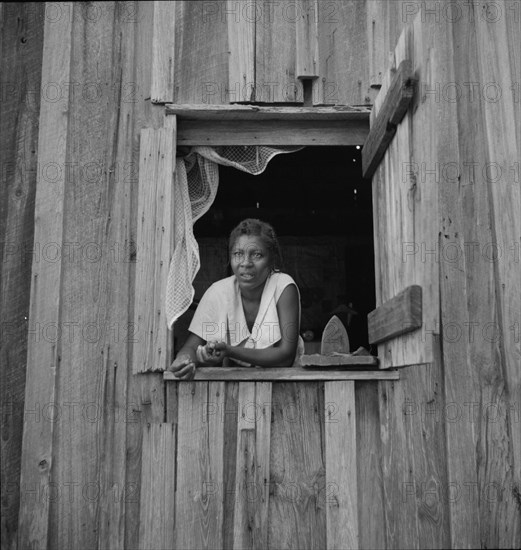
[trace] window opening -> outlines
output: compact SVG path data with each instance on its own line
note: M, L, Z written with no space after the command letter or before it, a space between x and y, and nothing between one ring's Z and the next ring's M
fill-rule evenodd
M361 345L377 356L377 347L371 348L368 343L367 314L375 308L373 222L371 183L361 177L361 148L348 146L336 147L307 147L292 154L275 156L262 174L254 176L226 166L219 166L219 188L215 199L208 212L195 223L194 234L199 246L201 267L194 281L195 297L191 308L175 323L174 338L174 354L182 346L188 335L188 327L198 302L208 287L215 281L230 275L227 246L229 233L242 219L249 217L258 218L272 224L277 232L282 250L285 271L294 278L300 290L302 310L301 333L304 337L307 353L319 353L323 328L334 313L346 326L350 341L351 353Z

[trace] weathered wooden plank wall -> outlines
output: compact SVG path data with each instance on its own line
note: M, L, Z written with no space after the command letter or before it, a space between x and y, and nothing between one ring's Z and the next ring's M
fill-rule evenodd
M521 398L520 341L519 336L521 297L519 274L520 217L521 205L519 175L520 144L519 139L519 92L521 39L519 14L513 16L509 2L499 2L494 7L479 1L473 7L468 18L459 18L452 27L451 39L454 58L452 73L440 82L431 99L436 98L446 108L450 103L456 107L450 143L453 164L459 171L447 173L440 180L441 233L440 238L440 264L442 325L444 329L443 352L446 403L452 405L446 426L448 481L461 490L460 497L450 501L452 546L515 547L521 543L521 513L519 491L521 480L519 413Z
M301 77L312 79L312 104L371 104L376 96L389 55L393 50L403 25L403 3L384 0L282 0L278 2L223 0L200 2L180 2L177 10L175 48L175 102L180 103L231 103L235 102L288 103L304 101Z
M54 251L40 259L33 256L31 286L31 299L29 315L29 326L41 327L46 337L49 327L54 334L41 340L30 338L28 342L25 406L28 410L39 410L41 415L24 414L21 474L20 478L21 494L19 525L19 543L22 548L46 543L50 534L49 526L51 521L51 498L42 498L43 492L51 489L51 472L55 465L56 456L53 446L56 423L54 420L58 402L56 391L57 374L61 360L60 343L57 336L61 323L60 309L63 256L58 248L64 242L63 233L64 199L66 178L65 173L67 146L69 94L62 96L59 82L70 82L71 21L61 17L51 32L52 21L45 17L41 88L55 85L60 93L53 99L46 95L41 95L38 144L38 163L45 167L53 166L56 170L49 182L45 172L38 172L35 203L35 219L34 242L43 247L54 247ZM37 498L28 498L27 490L35 488Z
M40 87L42 68L43 34L43 3L1 3L0 34L2 57L0 61L1 88L0 163L1 174L0 203L0 308L2 314L2 325L0 329L0 347L1 459L1 546L6 549L15 547L17 534L19 504L22 494L19 481L20 476L27 349L27 334L34 234L34 214L37 171L38 123L40 108ZM39 333L35 330L32 337L36 339Z
M164 447L165 453L177 464L175 480L175 518L170 521L175 528L176 548L358 548L360 537L365 543L363 547L385 547L382 525L374 523L379 517L383 523L379 454L378 413L374 406L376 394L366 382L339 382L314 382L298 383L232 382L179 384L167 381L168 386L177 386L179 393L177 418L179 430L177 447ZM156 491L163 499L163 490L151 483L142 486L141 503L149 509L152 496L149 491ZM364 491L365 510L362 515L357 496L358 484ZM359 517L371 518L371 530L364 525L359 534ZM168 462L154 454L164 473L171 472ZM173 493L164 505L173 510ZM361 462L358 448L367 453ZM148 538L141 547L151 544ZM366 474L360 480L358 471ZM156 447L162 439L154 439ZM227 437L234 430L236 437ZM381 541L371 546L370 541Z
M434 334L430 346L432 357L428 365L417 365L402 369L400 383L384 382L379 385L387 547L421 546L432 547L517 547L520 543L519 477L519 412L519 341L520 281L509 276L518 270L520 196L519 191L519 130L515 125L519 119L515 82L519 82L520 33L514 34L506 1L493 8L481 1L468 14L455 17L421 13L400 39L395 56L411 55L419 81L412 117L411 156L406 165L382 165L379 170L389 169L394 178L374 192L380 205L375 211L376 235L385 225L395 237L399 228L404 232L396 252L404 261L403 246L421 263L414 272L427 294L440 285L439 299L432 301L415 349L425 354L427 338ZM421 206L432 210L416 217L412 233L407 234L407 224L397 223L407 210L390 208L397 184L403 181L403 170L415 193L421 192ZM397 258L377 237L377 254L387 266ZM377 270L377 293L390 289L385 271ZM502 94L501 99L484 95L490 88ZM394 504L401 501L407 514L397 514ZM427 230L437 209L436 231ZM420 130L427 125L430 131L425 136ZM474 86L472 93L464 87ZM400 353L408 349L401 344Z
M132 375L133 339L141 340L143 327L134 325L138 222L137 172L141 129L163 126L163 109L151 103L153 38L164 32L158 16L166 6L155 2L117 3L55 4L47 19L36 7L34 59L40 59L39 33L45 20L43 84L72 82L59 100L41 102L38 161L63 169L50 183L39 172L35 240L61 246L58 261L33 262L32 322L53 324L60 336L28 342L26 406L41 416L26 415L20 495L8 495L7 544L16 547L13 523L20 497L20 548L36 543L42 548L96 547L133 548L197 536L201 546L232 547L253 539L278 546L294 544L322 548L332 539L326 512L335 488L328 486L324 393L321 383L271 384L272 427L263 419L249 427L237 421L252 389L237 383L164 384L161 374ZM521 447L519 431L519 312L521 308L518 274L520 221L519 172L520 127L518 87L520 76L519 18L509 16L508 2L495 2L504 17L494 19L493 7L480 0L466 18L418 18L395 53L396 61L409 47L421 80L408 139L417 167L437 170L433 163L441 161L439 181L415 189L418 215L403 230L410 242L438 252L417 265L432 298L441 287L430 314L440 311L442 324L425 326L434 332L428 363L404 368L400 381L355 383L356 437L359 541L362 547L521 546L519 499ZM270 24L254 15L256 42L235 62L227 54L236 16L213 11L236 9L232 2L206 3L176 3L174 97L181 102L229 103L232 70L257 64L256 75L296 86L294 41L295 21L290 12ZM353 103L385 82L387 72L381 66L404 19L402 2L370 2L340 5L343 20L318 23L320 82L343 82L341 102ZM171 474L167 455L177 441L177 500L164 502L177 515L176 530L152 533L139 523L149 517L156 479L146 465L151 456ZM269 439L269 497L258 509L237 492L237 482L258 481L246 453L254 450L266 470L266 449L258 444ZM4 129L1 137L21 136L10 151L34 151L36 108L28 99L18 110L19 130ZM16 174L7 178L6 196L27 185L27 201L17 206L9 199L7 215L27 216L26 233L16 239L30 240L34 175L23 181ZM20 330L2 351L2 377L17 370L25 346ZM4 298L12 290L11 273L23 262L19 256L2 265L2 305L22 310L19 296ZM17 477L17 435L2 446L2 474ZM355 43L353 52L338 51L352 40L353 23L344 18L357 12L373 32ZM389 224L399 245L400 208L376 221ZM422 213L431 208L439 222L430 242L424 226L433 219ZM365 64L347 62L365 39ZM26 60L28 82L40 79L32 61ZM295 95L273 92L273 101L293 102ZM251 21L244 17L242 37L251 41ZM439 133L419 134L421 125L432 125ZM386 188L381 195L386 200L398 191ZM168 79L156 86L169 95ZM466 83L478 82L471 98ZM375 14L388 14L385 25ZM256 384L263 396L269 386ZM219 452L207 455L210 443ZM204 19L198 4L208 9ZM403 196L402 211L410 206Z
M139 134L142 127L156 127L163 122L163 109L150 105L150 65L155 3L126 3L64 4L53 4L54 11L45 20L44 84L59 86L62 100L41 102L47 116L40 116L40 130L46 139L40 140L39 161L57 166L61 177L50 183L42 179L39 188L38 242L49 243L68 253L33 266L33 275L38 273L38 290L33 288L32 320L41 324L52 321L59 338L42 342L28 355L27 401L40 407L40 415L46 413L45 421L33 422L27 416L21 484L35 490L36 498L26 500L20 509L21 547L27 547L30 541L42 547L136 547L139 533L139 497L143 421L164 419L164 388L161 376L133 377L129 367L132 340L141 336L133 323L133 294L135 250L137 227L137 167L139 163ZM42 352L48 349L47 368L42 369ZM47 228L50 223L57 229L54 233Z

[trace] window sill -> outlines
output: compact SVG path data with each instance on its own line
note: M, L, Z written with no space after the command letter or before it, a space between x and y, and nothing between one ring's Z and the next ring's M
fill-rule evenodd
M380 380L399 380L399 374L398 370L357 370L361 369L367 369L367 364L363 365L351 365L347 368L338 367L316 368L291 367L287 368L237 367L199 367L196 371L194 381L265 381L269 382L318 381L349 380L355 381ZM180 382L172 372L164 372L164 380Z

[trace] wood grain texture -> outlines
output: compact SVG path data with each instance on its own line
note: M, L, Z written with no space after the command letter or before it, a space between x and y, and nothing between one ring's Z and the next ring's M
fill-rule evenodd
M477 206L481 216L486 215L487 203L482 186L471 189L475 182L464 176L461 189L447 182L440 186L439 196L442 233L440 244L453 243L461 245L467 240L486 239L488 234L477 224L466 224L463 218L470 215L474 218ZM478 370L472 360L473 353L469 351L467 338L455 339L447 334L443 339L444 385L446 403L482 402ZM456 484L467 483L470 488L478 487L478 491L469 493L473 499L479 491L477 435L473 425L459 422L448 422L446 426L448 483ZM440 277L441 323L446 333L450 323L455 324L462 319L462 312L468 312L469 301L464 258L457 262L440 262ZM457 114L448 122L453 134L451 141L453 152L452 159L459 166L471 159L473 163L478 158L484 158L482 137L476 135L473 121L481 119L481 105L464 102L457 110ZM481 546L481 535L480 506L461 499L450 503L451 547ZM465 50L467 41L475 48L475 33L464 24L465 33L471 33L465 37L465 46L459 33L464 30L456 25L449 37L453 43L454 59L451 65L448 80L455 81L457 65L459 77L469 81L479 80L475 57L469 58ZM488 309L491 300L490 291L484 284L489 275L481 279L480 300L486 301ZM482 323L491 315L479 316L484 313L477 302L471 309L480 308L470 317ZM484 343L479 341L479 351L483 353Z
M47 404L54 405L57 400L56 380L61 360L60 341L53 339L29 338L27 350L27 374L25 392L25 411L35 411L33 415L27 412L24 417L20 487L32 488L40 492L49 485L56 455L54 440L55 422L42 421L42 407ZM41 326L51 325L57 327L61 326L60 300L63 262L60 256L56 262L40 261L34 256L32 266L29 324L39 332ZM40 171L37 175L36 186L34 239L36 243L63 243L65 172L61 170L51 184ZM50 102L43 98L40 105L40 113L38 143L38 162L43 166L53 163L57 166L64 166L67 159L67 135L69 127L69 101ZM41 76L43 82L69 82L71 78L71 21L63 17L58 23L45 19L43 52ZM50 533L51 504L50 499L29 498L27 491L21 493L19 518L18 543L19 548L36 547L46 548Z
M325 481L324 439L324 396L322 383L282 383L273 385L272 402L272 419L271 434L269 523L268 548L293 548L322 549L326 547L326 509L327 489Z
M388 90L377 117L372 123L370 132L364 144L362 151L362 172L364 178L371 178L382 159L388 147L396 132L396 128L403 118L413 98L415 84L412 75L412 65L409 59L404 59L394 73Z
M272 384L264 382L243 382L239 384L238 399L237 446L235 488L237 496L234 509L233 548L239 550L244 548L263 549L268 547L268 523L270 444L272 400Z
M326 369L328 370L296 367L284 368L262 368L254 369L246 367L203 367L196 370L195 381L277 381L281 382L290 381L310 381L315 380L319 381L330 380L399 380L399 372L391 370L382 371L376 370L366 371L360 370ZM165 372L163 376L165 380L172 382L185 383L178 380L172 372ZM361 357L366 360L369 357Z
M255 101L263 103L289 103L302 101L302 88L295 75L296 53L296 16L292 17L292 9L295 9L295 3L284 0L277 3L263 2L256 2L255 35ZM243 9L246 13L251 12L253 3L243 4Z
M233 0L228 0L224 6L225 10L228 34L228 90L235 94L235 101L251 102L256 100L255 95L255 33L257 16L255 10L252 15L244 9L244 5Z
M414 19L414 13L419 6L412 4L408 5L398 2L390 2L386 0L366 0L367 10L367 39L369 74L369 85L374 90L379 90L382 85L384 75L388 69L390 54L394 51L403 26Z
M410 548L418 546L419 535L417 506L415 495L408 495L405 490L410 486L414 487L414 468L413 457L408 444L406 426L403 420L404 411L403 407L406 397L405 386L401 383L383 382L378 385L381 447L381 458L384 492L384 519L386 548Z
M296 77L300 79L318 78L319 74L318 31L318 0L299 0L296 9L297 14L296 21Z
M356 427L357 434L356 439L357 458L358 499L359 547L370 549L386 549L386 544L383 502L383 479L381 459L381 448L378 394L378 385L370 382L355 382Z
M368 314L368 321L369 341L371 344L380 343L400 335L417 329L422 326L422 290L420 286L416 285L412 285Z
M176 141L175 118L169 118L174 124L173 128L143 129L141 133L140 151L137 249L135 296L134 305L134 321L139 337L134 345L133 360L133 372L163 371L170 365L171 339L166 320L165 306L167 279L173 245L172 225L173 205L173 173L175 165L175 147Z
M371 366L378 366L378 360L376 357L368 355L355 356L337 352L333 355L312 354L301 356L300 361L301 366L308 368L309 366L334 368L349 367L355 369L361 369L364 365Z
M351 381L343 382L328 382L324 383L325 395L325 433L326 455L326 487L334 489L326 501L327 535L327 549L351 548L355 549L359 548L358 501L356 427L355 382Z
M368 52L369 84L370 88L378 90L381 88L383 76L388 60L389 52L394 50L395 44L390 48L386 40L386 22L389 3L381 0L366 0L367 20L367 34Z
M179 122L177 140L178 145L210 145L214 146L223 145L305 145L322 146L361 145L368 135L369 129L366 122L357 120L349 123L342 121L319 121L315 120L281 121L241 121L233 122L223 121L219 123L191 120Z
M118 4L122 9L117 11L121 16L122 27L121 60L121 84L118 88L118 96L126 116L132 122L131 129L126 135L126 143L122 157L129 173L125 180L129 194L131 214L128 221L129 239L129 250L137 254L138 210L138 186L140 154L140 133L143 128L154 128L167 127L162 107L151 103L150 94L152 78L151 47L153 40L154 18L154 2L138 2L132 5ZM166 411L163 380L161 375L149 373L145 376L135 376L130 367L126 373L127 381L127 394L124 400L125 406L126 451L125 466L125 480L119 496L124 503L124 521L124 539L123 546L130 549L137 547L139 541L140 491L142 463L142 446L143 430L147 422L160 423L165 421L165 412L170 415L171 409ZM129 277L129 301L128 305L130 320L134 323L134 299L136 279L136 263L131 261ZM129 361L132 362L133 342L129 342ZM131 107L131 115L127 114L126 107ZM114 82L119 82L118 78L114 76ZM116 36L121 33L116 30Z
M34 250L34 212L38 165L37 158L44 20L44 4L27 2L1 4L0 29L2 56L0 63L4 92L0 108L0 164L2 168L2 184L0 188L0 254L2 258L0 269L0 309L3 321L0 339L0 401L2 405L1 432L0 480L1 502L1 548L16 548L21 491L20 484L24 401L28 339L35 338L36 334L28 335L27 319L29 315L32 261L30 251Z
M447 474L446 422L442 421L442 409L445 415L444 420L451 418L452 404L445 403L443 392L443 375L440 340L436 338L434 349L434 360L431 364L407 368L403 380L405 400L402 404L402 419L406 427L407 451L411 454L414 465L413 484L406 482L402 485L402 501L414 497L416 501L418 522L418 544L420 548L437 548L450 547L450 499L454 498L449 489Z
M177 489L176 496L176 518L175 523L176 539L176 548L211 548L218 549L223 547L223 470L224 432L223 425L219 412L223 410L225 399L224 382L198 383L192 382L180 385L179 392Z
M254 121L261 120L314 120L318 121L329 120L343 120L347 121L362 120L369 120L370 110L364 107L338 106L316 106L312 107L286 106L232 105L177 104L166 104L165 109L166 115L177 115L179 120L213 120L217 121L246 120Z
M175 26L176 4L168 1L154 0L153 27L153 39L151 57L152 68L151 69L151 81L150 98L153 103L162 103L174 101L174 67L175 55L174 32Z
M494 243L504 243L503 249L521 249L521 188L519 176L519 164L521 159L520 122L520 108L519 86L521 74L520 62L521 54L521 16L513 16L517 21L517 34L509 34L510 12L494 25L486 20L476 20L477 58L480 80L488 90L487 98L491 96L490 83L502 92L501 101L483 101L483 136L485 140L485 158L490 169L487 184L491 230L490 241ZM501 403L505 392L510 403L521 403L521 339L512 327L521 327L521 278L515 274L519 269L519 254L497 254L497 259L493 262L494 320L503 338L493 346L492 355L500 359L502 382L486 385L487 378L483 378L484 393L490 403ZM488 426L485 433L495 442L494 447L513 467L490 460L478 465L488 480L500 479L504 485L521 487L521 429L509 414L499 426ZM521 543L521 496L511 489L507 500L493 504L481 512L482 534L482 544L489 546L515 546ZM506 174L504 185L494 181L496 177L492 173L492 167L500 167L501 172ZM513 6L507 2L502 2L498 5L507 13ZM482 10L491 8L484 2L480 2L479 6ZM494 43L494 51L490 52L489 43Z
M450 546L450 500L463 499L463 483L449 485L447 474L445 431L447 424L446 412L452 409L446 407L443 391L443 376L441 356L438 350L432 364L421 366L413 366L403 369L403 380L398 384L384 382L378 387L379 395L381 430L381 459L383 476L385 529L387 547L408 547L416 545L422 548L440 548Z
M367 45L366 18L366 2L361 2L357 0L345 0L341 2L317 2L318 10L317 16L318 20L319 78L313 82L313 104L333 104L364 105L372 103L369 94L369 73L368 68L369 51Z
M84 6L73 4L70 82L77 82L93 91L88 102L82 93L69 94L70 104L67 113L69 127L66 142L66 162L75 169L63 191L65 213L63 221L63 242L76 243L76 255L68 254L62 268L60 303L61 322L77 327L73 337L62 337L60 348L61 368L57 369L57 404L64 407L70 402L71 414L64 414L55 425L54 444L55 458L51 475L57 487L72 487L74 504L67 498L57 499L51 507L48 547L124 547L125 504L133 498L126 474L126 429L122 423L127 410L129 354L129 340L133 338L129 305L131 258L130 234L132 170L129 166L132 149L132 102L126 101L125 83L131 81L128 56L127 14L119 9L111 10L98 19L85 17Z
M225 391L224 408L220 411L216 411L219 415L223 424L224 450L223 462L224 466L223 483L223 548L233 548L234 538L234 530L235 510L238 503L238 489L236 483L237 446L238 434L239 386L240 382L227 382L225 385ZM179 386L176 384L167 384L167 388L170 386Z
M439 333L439 277L435 251L438 227L438 211L437 188L431 174L425 175L425 169L443 161L440 155L449 138L447 129L437 112L437 104L418 97L405 116L373 177L373 212L375 244L376 302L377 307L411 285L421 285L423 293L423 330L407 333L378 345L381 368L424 363L432 361L433 336ZM410 59L420 87L434 86L439 74L446 70L447 64L445 49L439 49L433 54L434 44L440 44L439 27L422 27L421 17L415 23L404 28L395 52L395 64L399 65L403 59ZM373 122L381 108L392 77L389 72L385 77L371 117Z
M156 423L147 425L143 432L141 485L140 490L140 531L139 548L143 550L150 550L174 548L175 494L176 439L175 425L170 423Z
M452 545L470 544L482 546L519 546L521 540L519 498L512 488L519 485L519 433L507 411L519 400L519 367L511 368L516 361L519 366L519 344L508 325L515 326L519 317L519 280L511 278L510 270L514 267L514 257L508 254L497 255L471 254L467 252L451 262L441 262L442 295L442 321L446 327L465 327L461 338L447 332L443 348L446 400L455 403L469 403L468 421L447 423L447 443L449 483L464 479L472 489L473 506L465 499L451 504ZM463 246L465 242L474 242L483 248L491 243L506 250L511 239L519 239L519 184L505 174L519 150L519 128L513 128L520 109L513 104L513 95L504 88L506 81L519 80L519 29L516 49L509 42L510 17L500 18L496 31L491 23L477 21L482 14L491 15L485 2L474 6L472 21L457 21L451 29L454 55L452 82L476 82L480 87L490 83L503 93L495 106L483 98L476 102L468 94L457 99L453 131L454 158L460 167L475 164L475 170L461 170L457 187L447 181L440 188L440 204L442 216L442 243L446 246ZM495 182L493 173L485 171L493 165L501 167L504 177ZM487 488L503 489L503 498L487 495ZM507 13L508 5L501 2L500 7ZM485 327L494 327L493 331L487 333ZM487 220L482 225L474 220ZM464 448L473 450L465 454Z
M228 18L234 18L234 14L227 15L227 0L199 2L186 1L176 2L175 39L175 62L174 75L175 103L195 103L218 104L240 101L243 91L240 87L229 89L229 65Z

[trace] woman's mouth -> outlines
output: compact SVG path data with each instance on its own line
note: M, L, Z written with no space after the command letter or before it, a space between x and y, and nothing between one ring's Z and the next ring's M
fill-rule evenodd
M241 279L246 280L250 280L254 278L254 274L250 273L241 273L239 274L241 278Z

